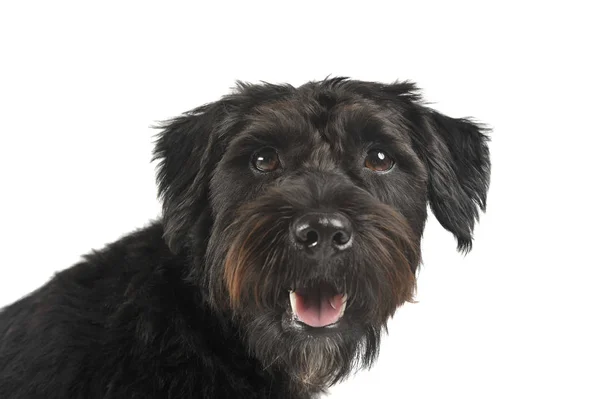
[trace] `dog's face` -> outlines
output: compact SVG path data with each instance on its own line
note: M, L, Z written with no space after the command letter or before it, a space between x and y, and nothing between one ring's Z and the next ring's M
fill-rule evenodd
M411 300L415 287L415 273L420 261L420 242L429 203L440 223L457 237L459 249L468 250L479 207L484 209L489 177L489 160L486 139L478 126L468 121L449 118L422 106L415 88L410 82L387 85L343 79L332 79L299 86L239 85L237 91L215 103L208 104L167 123L157 142L156 155L159 160L159 184L164 203L165 238L174 252L187 251L196 260L189 276L204 290L206 299L215 310L232 316L243 330L250 351L268 368L282 368L307 387L319 389L345 377L354 367L370 365L377 353L380 333L397 307Z

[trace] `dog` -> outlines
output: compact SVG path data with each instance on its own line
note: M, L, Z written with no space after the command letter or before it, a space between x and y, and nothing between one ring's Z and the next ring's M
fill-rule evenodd
M377 357L381 334L397 308L413 299L420 260L420 243L429 206L440 224L457 238L458 251L470 251L474 226L485 207L490 175L488 129L470 119L453 119L426 106L415 84L407 81L388 84L331 77L302 85L238 83L232 93L160 124L153 157L157 164L157 184L164 211L160 219L85 257L80 263L56 274L50 282L0 312L0 399L34 398L314 398L356 370L372 365Z

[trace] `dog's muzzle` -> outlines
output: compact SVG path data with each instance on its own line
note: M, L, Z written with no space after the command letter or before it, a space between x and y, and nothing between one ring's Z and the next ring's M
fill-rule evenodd
M334 334L366 324L382 325L402 302L411 299L414 286L414 276L411 268L419 259L417 246L406 218L368 193L336 175L307 174L287 177L238 210L232 222L224 229L226 240L212 241L221 252L210 256L216 260L224 257L223 275L214 273L214 294L227 294L230 308L237 314L252 318L267 315L281 321L284 331L317 334Z
M353 229L350 220L345 216L339 213L314 212L298 217L291 226L292 239L299 250L304 252L307 257L315 259L326 260L351 247L353 239ZM311 327L324 327L333 325L339 321L343 316L346 305L347 295L342 292L337 292L335 288L329 284L322 282L314 286L299 288L294 291L290 290L290 304L293 317L298 321Z

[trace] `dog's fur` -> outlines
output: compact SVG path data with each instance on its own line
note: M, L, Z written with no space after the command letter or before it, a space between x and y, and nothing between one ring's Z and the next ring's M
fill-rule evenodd
M482 127L467 119L451 119L423 105L416 87L410 82L383 84L335 78L299 86L240 83L233 93L162 124L156 143L159 191L163 202L163 217L159 221L85 257L82 262L57 274L48 284L0 312L0 398L311 398L355 370L372 364L377 355L381 333L393 312L413 296L428 203L439 222L457 238L459 250L469 251L479 208L484 209L490 169L486 134ZM289 237L295 219L310 212L335 212L350 220L353 232L351 248L333 255L311 256ZM288 290L324 283L347 295L347 310L340 322L330 328L312 328L297 321L290 312ZM276 149L281 166L273 171L261 171L252 166L255 153L266 147ZM374 171L365 167L365 157L370 149L383 150L396 162L389 171Z

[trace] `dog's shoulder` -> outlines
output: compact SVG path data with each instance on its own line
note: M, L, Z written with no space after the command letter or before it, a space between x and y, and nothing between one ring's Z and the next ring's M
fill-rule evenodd
M85 382L92 379L92 375L112 358L120 355L110 352L113 340L123 343L124 336L130 335L131 343L127 349L132 349L135 337L125 329L132 328L145 309L132 310L140 296L153 294L147 289L151 284L167 279L158 277L168 266L175 268L174 261L162 239L162 227L159 222L126 236L100 250L91 252L75 265L57 273L42 287L0 311L0 397L7 398L41 395L43 391L52 397L84 397ZM129 325L118 324L124 313L129 312ZM69 387L69 394L65 396L60 387ZM53 390L49 390L48 381L52 381Z
M162 223L158 222L123 237L101 249L84 256L81 262L56 274L46 285L2 310L0 314L0 398L7 399L21 397L70 398L121 397L180 397L186 392L197 392L200 397L269 397L269 393L288 390L286 386L270 385L273 380L247 353L229 319L213 311L204 303L201 290L186 281L185 274L189 272L185 256L174 255L164 243Z

